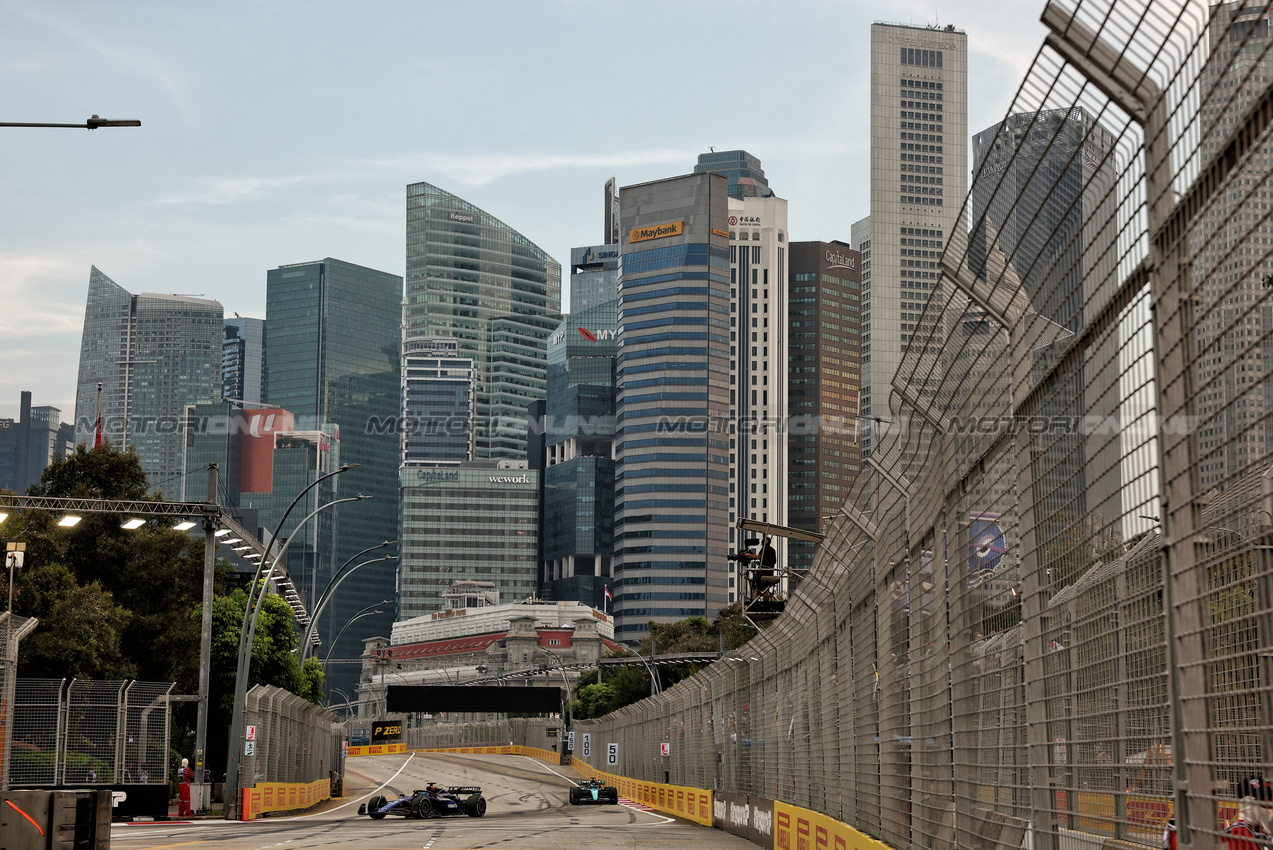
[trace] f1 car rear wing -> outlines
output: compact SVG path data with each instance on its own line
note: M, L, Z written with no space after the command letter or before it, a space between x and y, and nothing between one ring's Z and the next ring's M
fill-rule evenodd
M451 786L446 789L448 793L459 795L469 795L481 793L481 787L475 786Z

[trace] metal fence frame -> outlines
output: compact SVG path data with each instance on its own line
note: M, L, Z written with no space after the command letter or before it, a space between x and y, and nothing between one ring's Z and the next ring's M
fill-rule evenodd
M336 790L343 785L344 760L343 755L344 725L336 714L284 689L257 684L248 692L245 710L245 724L256 728L252 754L242 756L242 776L252 778L243 783L246 788L254 783L311 783L328 779Z

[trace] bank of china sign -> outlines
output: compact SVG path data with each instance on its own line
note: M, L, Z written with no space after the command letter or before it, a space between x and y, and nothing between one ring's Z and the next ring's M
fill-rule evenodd
M684 221L678 221L632 229L629 233L629 243L634 243L675 236L683 235L684 229Z

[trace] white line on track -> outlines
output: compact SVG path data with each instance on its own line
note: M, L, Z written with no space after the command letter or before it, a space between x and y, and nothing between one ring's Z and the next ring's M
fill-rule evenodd
M294 821L329 815L345 807L354 805L362 799L362 794L347 802L333 808L319 812L295 816L276 817L267 819L262 818L252 821L230 821L234 823L246 824L257 823L275 823ZM395 773L370 793L374 795L394 781L402 772L415 755L411 753ZM174 824L173 828L180 826L195 828L209 828L214 824L192 821L181 824ZM127 824L113 824L112 828L116 826L131 826ZM216 823L225 823L223 820Z

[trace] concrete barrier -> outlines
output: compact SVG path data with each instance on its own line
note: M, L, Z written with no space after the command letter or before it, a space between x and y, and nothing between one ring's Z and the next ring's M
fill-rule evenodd
M109 789L95 790L20 790L0 792L0 850L110 850L112 793Z

